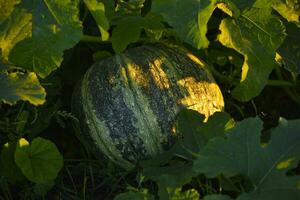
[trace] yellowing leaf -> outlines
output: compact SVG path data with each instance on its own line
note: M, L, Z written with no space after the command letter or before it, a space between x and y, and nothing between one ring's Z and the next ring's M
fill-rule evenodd
M2 101L9 104L14 104L19 100L29 101L31 104L36 105L40 105L44 103L45 101L46 94L45 89L41 86L35 73L31 72L27 73L19 72L4 72L0 73L0 101Z

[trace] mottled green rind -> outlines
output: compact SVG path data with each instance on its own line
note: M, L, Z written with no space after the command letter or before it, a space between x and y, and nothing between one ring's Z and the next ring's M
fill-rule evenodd
M205 64L194 56L178 47L170 47L160 44L143 46L131 49L122 54L104 60L93 65L87 72L73 96L73 112L78 117L81 131L80 137L83 142L97 154L101 151L114 162L125 168L132 168L138 161L146 159L158 154L172 145L177 137L171 132L173 122L178 112L185 107L198 111L208 117L215 112L223 109L224 103L222 95L219 88L215 83Z

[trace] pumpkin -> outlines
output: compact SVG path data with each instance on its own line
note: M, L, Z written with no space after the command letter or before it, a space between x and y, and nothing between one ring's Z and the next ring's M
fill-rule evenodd
M92 65L85 74L73 96L72 111L79 120L81 130L79 137L96 155L101 152L114 162L125 168L131 168L139 161L150 158L169 148L174 143L176 136L172 130L172 125L179 111L183 108L193 109L208 117L217 111L221 111L224 106L223 96L218 86L215 82L205 63L187 51L179 47L160 44L153 44L136 47Z

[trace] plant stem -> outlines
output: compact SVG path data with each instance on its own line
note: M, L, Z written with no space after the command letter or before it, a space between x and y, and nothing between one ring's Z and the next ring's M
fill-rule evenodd
M288 87L292 87L296 86L292 83L288 81L280 80L268 80L268 81L267 85L270 86L275 86Z

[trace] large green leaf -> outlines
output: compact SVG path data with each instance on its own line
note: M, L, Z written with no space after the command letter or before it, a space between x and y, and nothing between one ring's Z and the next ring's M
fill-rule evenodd
M2 101L9 104L13 104L17 102L19 100L29 101L31 104L36 105L40 105L44 103L46 94L45 89L41 86L35 73L33 72L26 73L20 72L9 72L3 71L5 72L0 72L0 101Z
M138 41L140 37L141 31L144 29L151 29L158 30L163 28L162 24L160 22L156 21L151 18L147 17L133 16L124 16L115 22L116 26L113 30L111 40L112 42L112 46L115 51L115 52L120 53L131 43Z
M244 56L244 62L242 68L241 81L232 92L232 95L237 99L241 101L247 101L256 96L260 93L266 84L270 73L276 65L275 58L275 53L277 49L282 43L285 37L285 29L281 21L276 17L271 14L271 9L263 9L253 8L242 12L238 19L231 19L227 18L223 20L220 25L221 34L219 36L219 40L224 46L235 49L238 52Z
M108 28L109 30L109 22L105 14L105 4L96 0L84 0L85 3L87 7L93 16L97 24L99 30L101 34L102 40L106 41L109 37Z
M175 29L179 37L184 41L192 45L197 48L205 48L210 44L206 36L207 30L207 24L212 14L216 7L217 0L183 0L152 0L152 11L159 14L163 16L165 21Z
M248 200L252 199L259 200L279 200L284 199L291 200L300 199L300 187L299 189L300 180L300 176L286 176L287 170L294 168L300 158L300 120L288 121L288 125L282 125L273 131L270 142L264 148L260 143L260 133L262 129L262 122L258 119L253 118L247 119L237 124L235 128L230 131L227 139L221 138L212 139L200 154L194 164L194 170L205 174L209 177L214 177L220 174L230 177L239 174L243 175L251 181L254 189L248 193L244 193L237 198L239 200Z
M300 74L300 29L295 25L290 23L286 25L287 32L287 36L283 44L282 44L278 50L279 55L280 55L285 68L286 68L291 71Z
M46 183L50 182L55 179L58 173L63 165L63 159L57 148L54 143L48 140L38 137L29 144L24 138L20 139L17 145L15 152L15 161L18 166L21 170L24 175L31 181L37 183Z
M39 76L43 78L50 74L54 70L59 67L62 61L64 50L71 48L80 40L82 34L81 31L81 23L78 17L78 1L68 0L45 0L41 1L24 1L19 7L26 9L26 13L30 13L31 19L28 23L32 23L32 28L30 36L16 44L10 52L8 57L10 62L29 70L36 72ZM7 29L17 30L18 22L12 24ZM18 14L14 14L10 17L18 17ZM14 13L19 12L19 10L15 8ZM24 34L21 30L19 34L23 35ZM14 32L10 34L17 35ZM15 21L15 18L10 20Z
M19 42L23 40L31 35L32 24L31 23L31 14L24 9L15 9L15 10L4 22L0 24L0 48L2 51L2 55L3 59L8 59L8 56L12 48Z

